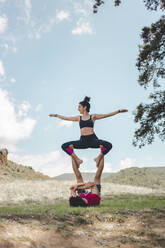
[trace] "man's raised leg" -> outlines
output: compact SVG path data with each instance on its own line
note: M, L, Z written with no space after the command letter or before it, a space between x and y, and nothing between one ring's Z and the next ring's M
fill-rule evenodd
M104 157L104 154L101 152L100 153L98 156L98 158L97 156L94 160L96 163L96 167L98 167L100 162ZM100 148L102 152L103 147L101 144L100 147Z
M97 167L97 170L95 175L94 182L96 184L100 184L101 182L101 177L104 166L104 156L100 161Z
M79 170L78 166L73 158L72 159L72 167L76 177L77 183L83 183L83 179L80 171Z
M74 146L72 144L68 147L72 149L72 154L71 155L72 159L74 159L76 163L78 168L79 168L80 164L83 163L83 162L84 161L77 157L77 156L74 152Z
M101 177L104 166L104 156L100 161L97 167L97 169L94 180L94 188L93 186L91 192L94 194L96 194L100 196L100 192L97 185L100 185L99 187L101 187L100 183L101 185Z

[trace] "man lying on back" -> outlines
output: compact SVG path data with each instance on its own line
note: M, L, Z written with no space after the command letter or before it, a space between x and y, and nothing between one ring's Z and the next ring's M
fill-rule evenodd
M104 158L102 158L98 165L98 167L94 178L94 182L89 182L85 183L83 180L82 176L77 165L76 164L76 163L73 158L72 160L72 164L73 170L75 174L77 180L77 184L74 185L70 187L70 196L69 200L70 206L76 207L80 206L84 207L91 206L96 206L100 204L101 200L101 177L104 165ZM87 189L90 189L90 191L87 191Z

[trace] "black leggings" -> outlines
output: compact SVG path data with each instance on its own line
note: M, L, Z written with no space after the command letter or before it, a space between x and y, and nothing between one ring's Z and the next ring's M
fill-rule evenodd
M80 140L67 142L63 144L62 144L61 148L69 155L71 155L73 152L72 148L68 147L72 144L75 149L79 149L96 148L100 148L100 145L102 145L102 147L101 151L104 155L108 153L112 148L112 144L111 143L97 138L98 137L94 134L90 134L92 135L82 136L81 135Z

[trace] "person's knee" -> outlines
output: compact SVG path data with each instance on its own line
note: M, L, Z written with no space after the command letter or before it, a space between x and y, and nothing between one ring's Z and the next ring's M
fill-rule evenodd
M112 144L110 143L108 143L108 149L111 150L112 148Z
M110 142L106 142L106 143L101 150L104 155L108 153L112 148L112 144Z
M105 146L103 147L107 147L106 148L108 151L112 149L112 144L110 142L106 142Z
M69 147L67 143L63 143L61 146L62 150L67 151L65 150Z
M73 150L74 148L73 144L71 144L70 143L69 148Z
M61 149L65 151L66 148L65 143L61 145Z

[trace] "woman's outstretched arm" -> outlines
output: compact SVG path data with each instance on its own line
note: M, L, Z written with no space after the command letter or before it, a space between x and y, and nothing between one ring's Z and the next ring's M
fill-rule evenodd
M119 110L105 114L94 114L92 115L94 120L97 120L105 118L110 117L117 114L127 112L129 111L126 109L121 109Z
M49 117L56 117L63 120L74 121L79 121L79 119L80 117L78 116L74 116L68 117L57 114L49 114Z

